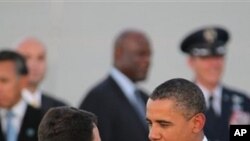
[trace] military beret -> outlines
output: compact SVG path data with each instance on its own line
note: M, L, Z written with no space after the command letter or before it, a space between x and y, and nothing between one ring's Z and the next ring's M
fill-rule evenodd
M183 52L188 54L192 56L221 56L225 55L226 51L225 45L229 39L229 32L224 29L220 27L206 27L195 31L190 34L182 41L181 45L181 49Z

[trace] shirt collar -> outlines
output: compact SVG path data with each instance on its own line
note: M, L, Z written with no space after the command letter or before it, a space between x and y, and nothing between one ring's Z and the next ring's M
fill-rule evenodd
M12 111L15 117L23 118L21 117L23 117L26 110L27 105L25 101L21 98L18 103L13 106L10 110ZM1 117L6 117L6 115L9 110L9 109L4 109L0 108L1 109L0 113Z
M24 114L26 110L26 106L27 106L24 100L22 99L11 109L14 114L19 117L22 117Z
M41 103L42 91L39 89L38 89L33 93L26 88L22 90L22 96L25 101L30 105L33 105L34 104L34 100L35 101L37 105L36 104L36 108L37 108L41 107Z
M212 93L213 95L213 100L212 107L213 107L215 112L217 115L221 115L222 108L221 107L222 92L222 88L223 89L221 84L218 84L213 91L210 91L204 86L199 83L196 84L201 88L201 89L203 93L205 98L206 106L208 107L210 106L209 99Z
M26 112L27 106L26 100L25 102L22 98L21 98L18 103L14 105L11 109L1 109L0 107L1 124L2 126L0 128L2 128L2 129L5 133L7 129L6 130L7 122L7 112L10 111L12 112L14 116L12 120L14 128L16 129L17 133L19 132L22 125L22 121Z
M132 81L125 75L120 71L116 68L114 66L111 70L111 74L110 72L112 78L116 81L119 86L125 94L134 94L134 92L136 88L136 87Z
M202 141L208 141L206 137L207 136L204 136Z
M210 91L204 86L200 83L198 82L196 83L202 91L204 95L207 106L208 106L209 100L209 96L210 98L211 94L213 94L212 97L213 95L214 99L221 100L222 94L222 86L220 84L216 86L214 90Z

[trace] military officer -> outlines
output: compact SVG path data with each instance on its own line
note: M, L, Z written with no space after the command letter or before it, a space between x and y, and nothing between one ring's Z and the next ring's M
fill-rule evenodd
M229 124L249 124L250 103L250 99L245 94L225 86L223 84L221 80L223 72L225 65L226 46L230 38L229 33L227 30L221 27L216 27L212 26L202 28L191 33L186 37L185 37L180 46L181 51L188 55L187 60L190 67L194 74L194 80L197 85L201 88L205 97L206 103L207 108L206 115L207 120L205 126L205 134L209 141L229 141Z

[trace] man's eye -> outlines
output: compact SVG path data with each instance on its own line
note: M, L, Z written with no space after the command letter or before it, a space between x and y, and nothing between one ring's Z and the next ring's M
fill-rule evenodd
M152 123L151 122L147 122L148 126L151 127L152 125Z
M152 128L152 124L148 124L148 128L151 129Z
M0 78L0 82L3 83L7 83L9 80L5 78Z
M169 127L170 125L165 123L161 123L160 126L163 128Z

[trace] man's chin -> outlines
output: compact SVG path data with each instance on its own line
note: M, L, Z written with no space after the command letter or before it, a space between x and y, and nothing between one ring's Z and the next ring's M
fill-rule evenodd
M35 86L39 85L40 81L38 80L30 80L29 83L29 85L34 86Z
M139 78L138 76L137 81L142 81L146 80L146 77L144 76L140 77Z
M210 83L208 84L216 85L220 82L219 81L218 79L211 79L207 81Z

